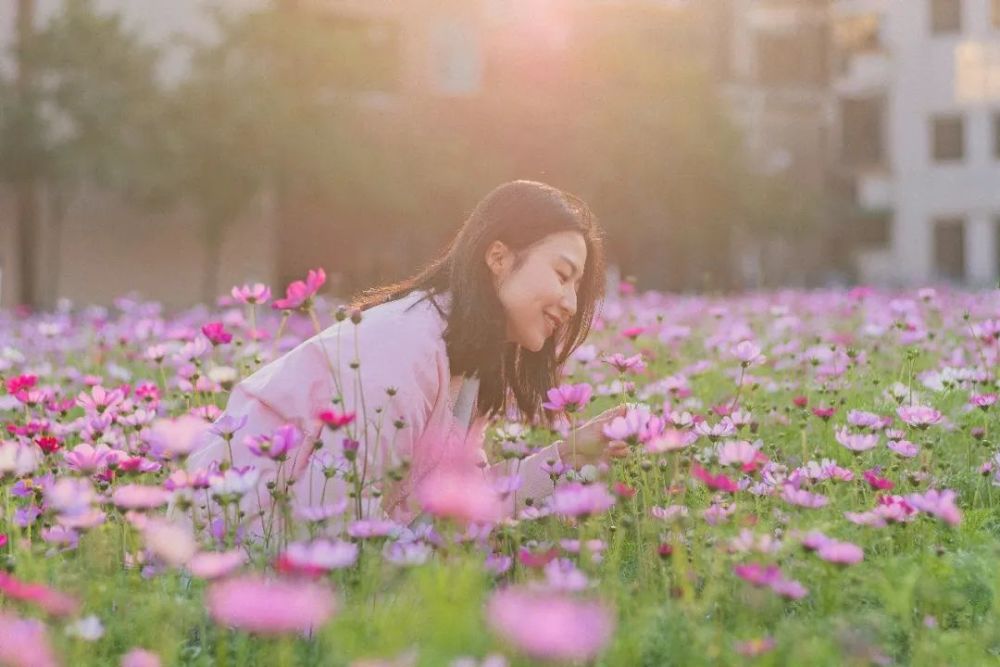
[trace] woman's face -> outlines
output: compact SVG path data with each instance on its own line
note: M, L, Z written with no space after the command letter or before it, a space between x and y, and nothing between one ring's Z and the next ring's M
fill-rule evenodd
M486 262L493 274L500 301L505 311L507 327L507 340L531 351L540 351L546 340L575 314L577 309L577 295L587 256L587 248L583 235L577 232L566 231L551 234L522 251L519 265L514 252L502 242L495 240L486 253Z

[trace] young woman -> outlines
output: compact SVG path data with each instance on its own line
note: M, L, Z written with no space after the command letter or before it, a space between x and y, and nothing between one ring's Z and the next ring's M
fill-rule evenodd
M465 467L465 474L519 474L520 486L507 500L507 512L552 491L551 464L581 465L623 452L621 443L609 445L601 438L601 425L622 412L612 409L579 428L572 443L560 441L523 460L488 465L483 450L484 431L491 417L514 416L534 424L549 420L542 407L547 390L559 384L562 365L587 336L604 282L602 245L595 218L583 200L550 186L526 180L499 185L478 204L444 253L414 278L363 293L350 315L242 381L233 391L226 411L231 423L247 422L233 437L219 439L193 457L192 465L206 467L212 460L237 467L255 465L267 490L247 495L243 508L251 518L271 505L275 493L290 493L294 506L315 508L349 496L356 514L411 522L421 511L416 490L443 466L475 457L480 467Z

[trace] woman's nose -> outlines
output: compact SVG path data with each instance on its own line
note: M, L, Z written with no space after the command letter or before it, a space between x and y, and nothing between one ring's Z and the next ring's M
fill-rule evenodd
M565 291L561 302L561 306L566 315L565 315L567 319L575 315L577 308L577 297L575 289L571 287L566 291Z

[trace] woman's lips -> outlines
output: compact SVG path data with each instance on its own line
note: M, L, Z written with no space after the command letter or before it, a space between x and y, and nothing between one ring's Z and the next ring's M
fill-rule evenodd
M544 314L547 325L548 331L548 335L552 335L558 327L559 325L558 321L554 317L547 313Z

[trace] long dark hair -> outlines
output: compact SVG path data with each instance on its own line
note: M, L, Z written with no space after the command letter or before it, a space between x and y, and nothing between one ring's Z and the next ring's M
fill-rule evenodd
M413 277L396 283L363 291L353 302L353 307L363 309L403 297L415 290L428 290L430 298L449 291L452 297L444 337L452 375L480 377L477 413L489 416L506 413L512 398L520 414L530 422L546 418L541 406L547 390L558 383L563 364L587 336L604 290L604 261L603 244L595 216L585 202L571 194L539 182L520 180L498 186L480 201L443 253ZM566 231L580 232L586 242L587 256L577 296L577 311L536 353L506 341L505 315L484 256L492 242L499 240L516 253L515 269L519 267L525 250L551 234Z

